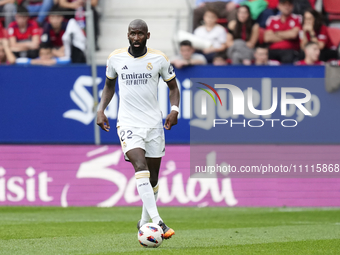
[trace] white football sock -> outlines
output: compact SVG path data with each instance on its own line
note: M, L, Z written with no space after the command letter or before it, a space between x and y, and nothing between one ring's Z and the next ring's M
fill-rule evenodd
M143 205L142 213L141 218L140 226L142 226L147 223L149 223L150 219L151 219L149 215L145 206ZM159 187L158 182L157 184L154 188L153 186L154 197L156 202L157 202L158 195L158 191Z
M146 209L153 222L157 224L162 220L159 215L157 208L156 203L154 196L152 187L149 180L150 174L151 173L147 170L143 170L143 171L136 172L135 175L137 187L138 192L143 202L143 207L144 205Z

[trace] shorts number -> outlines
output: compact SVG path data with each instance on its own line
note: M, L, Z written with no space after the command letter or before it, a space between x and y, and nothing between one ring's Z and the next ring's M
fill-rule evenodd
M131 139L132 138L131 134L132 136L132 131L131 130L127 130L126 134L127 132L127 136L128 137L124 138L125 132L124 130L120 132L121 141L123 142L125 139Z

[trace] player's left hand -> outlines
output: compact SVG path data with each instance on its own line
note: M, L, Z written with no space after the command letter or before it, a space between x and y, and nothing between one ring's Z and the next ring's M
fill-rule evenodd
M170 130L172 126L176 125L178 121L177 116L178 118L178 112L174 111L171 111L169 115L166 118L165 122L164 127L166 130Z
M110 128L109 122L107 117L106 116L103 111L98 111L97 114L97 125L99 125L104 131L109 132Z

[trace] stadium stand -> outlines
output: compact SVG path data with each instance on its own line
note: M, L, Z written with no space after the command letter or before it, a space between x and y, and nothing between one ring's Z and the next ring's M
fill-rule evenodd
M76 13L66 18L69 18L67 19L74 18L82 29L85 29L85 23L86 25L85 18L85 9L86 2L81 0L76 1L66 0L59 0L58 2L60 7L63 8L68 11L73 11ZM94 22L95 39L96 49L99 50L98 42L99 32L99 15L97 11L98 0L94 0L92 1L91 2L91 9L93 14Z
M234 20L236 17L236 8L238 4L239 4L244 0L225 0L221 1L207 0L196 0L196 6L194 10L193 11L193 29L195 29L199 26L200 26L203 19L204 12L208 9L212 9L216 10L218 17L218 18L222 19L226 18L227 21Z
M136 17L144 19L149 25L153 40L149 44L150 47L159 49L167 55L171 57L179 53L179 41L174 44L174 33L179 30L186 31L192 31L195 10L197 2L196 0L175 0L164 9L164 3L154 0L147 0L142 3L136 2L132 10L130 4L123 1L114 1L102 0L97 2L98 13L95 13L95 19L101 18L98 27L96 24L96 38L98 38L98 31L101 29L102 33L98 40L101 48L96 55L96 62L99 64L105 64L107 57L113 49L127 47L126 32L127 24ZM296 2L300 11L307 6L316 7L317 2L322 1L326 19L330 21L340 20L340 7L335 0L306 0ZM340 30L326 27L329 38L328 47L332 47L333 52L339 44ZM259 17L263 14L276 13L279 0L266 0L268 4L267 8L261 13ZM14 2L19 6L22 5L41 5L46 1L36 0L19 0ZM4 13L0 18L0 22L3 28L0 27L0 38L8 34L8 28ZM261 44L265 43L265 30L260 28L258 34L258 39L257 44ZM221 25L227 29L229 20L227 16L218 18L217 23ZM39 36L43 33L43 26L40 21ZM60 4L69 3L68 0L54 1ZM39 21L39 17L34 17L33 20ZM44 23L48 22L48 18L44 18ZM249 1L243 1L248 5ZM231 59L227 61L231 64ZM257 19L261 26L261 22ZM77 20L78 24L81 21ZM323 56L323 51L320 55ZM251 11L253 18L253 11Z
M99 43L101 50L96 53L96 62L102 64L106 64L107 57L114 49L127 47L128 43L126 35L129 22L137 17L141 18L147 22L151 35L152 40L148 44L150 48L155 48L160 50L170 57L175 55L175 50L178 45L174 45L173 42L174 33L179 30L192 31L191 18L193 5L194 1L190 0L186 1L180 0L173 0L164 7L165 5L163 1L152 0L136 1L134 3L134 8L131 8L131 4L127 1L107 1L99 2L102 12L102 16L100 26L101 35L99 38Z
M340 6L339 1L335 0L323 0L323 4L324 10L327 14L327 18L329 21L340 20Z

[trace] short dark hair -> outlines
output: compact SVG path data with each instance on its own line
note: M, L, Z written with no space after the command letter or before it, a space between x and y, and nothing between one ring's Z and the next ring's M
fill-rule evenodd
M260 44L256 46L255 50L259 48L261 49L265 49L269 50L269 46L266 44Z
M21 15L22 16L29 16L29 13L27 8L23 6L19 5L17 8L17 14Z
M189 40L185 40L180 42L180 48L182 46L186 46L193 47L191 42Z
M46 42L42 42L44 43L41 43L39 49L48 49L52 50L52 46L51 43Z
M132 21L131 21L128 28L128 31L130 31L130 28L133 27L137 27L143 30L147 33L148 33L148 27L145 21L140 19L136 19Z
M279 0L279 3L282 4L288 3L293 5L294 4L294 0Z
M219 16L217 10L214 8L209 7L209 8L206 9L204 13L209 12L213 13L218 17Z
M50 9L49 14L50 15L54 15L63 16L63 15L62 13L66 10L62 8L57 5L55 5Z

